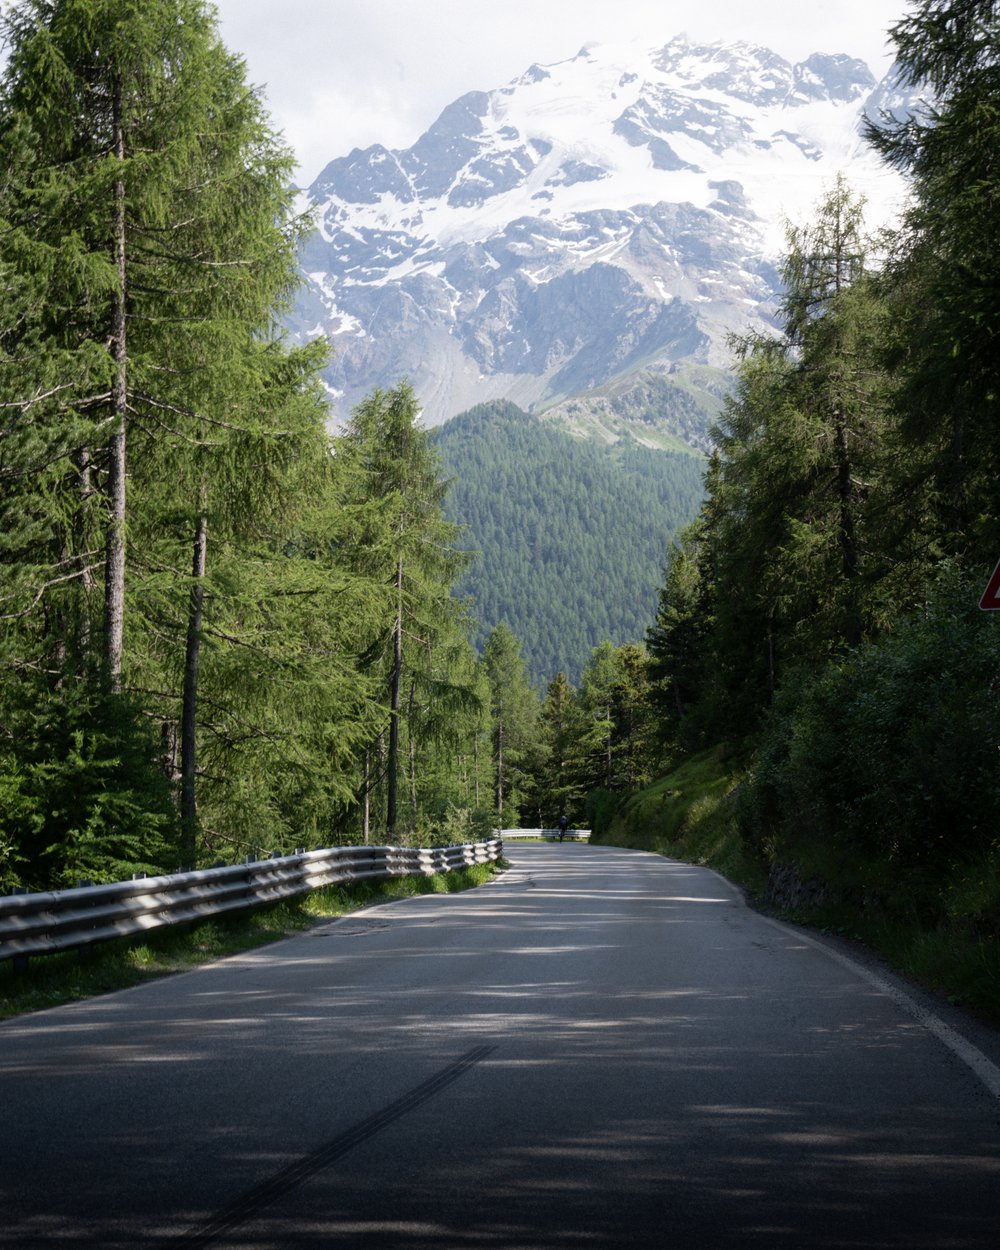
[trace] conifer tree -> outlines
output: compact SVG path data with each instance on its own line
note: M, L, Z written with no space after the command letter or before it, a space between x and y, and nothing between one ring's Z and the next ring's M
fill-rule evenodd
M384 595L384 622L369 650L373 662L381 667L385 680L386 737L385 760L385 828L390 835L396 828L400 812L399 786L407 687L416 697L417 685L434 679L425 661L437 641L456 629L461 610L450 589L468 557L457 548L458 527L444 519L443 506L448 487L426 433L418 425L419 408L411 385L404 380L389 392L377 389L354 409L341 443L354 475L354 532L347 544L356 567L381 582ZM411 734L419 732L414 715ZM444 693L438 678L436 697Z
M697 519L672 557L650 645L655 685L674 700L671 719L680 730L679 744L689 747L751 733L781 682L799 664L815 665L877 633L886 624L886 604L899 594L918 557L918 542L907 530L907 509L922 507L917 485L902 500L896 487L904 467L893 417L893 387L883 364L888 310L870 271L859 203L839 179L806 230L790 230L782 338L755 337L740 343L739 385L716 429L718 451L706 477L707 496Z
M871 588L884 571L877 554L885 502L879 488L886 447L890 392L878 359L884 315L869 278L859 204L839 179L808 229L791 231L785 271L784 337L781 341L753 340L745 345L740 390L719 424L721 470L718 490L722 519L716 545L717 574L727 588L718 594L719 630L746 633L748 611L761 617L753 632L762 688L772 689L782 654L819 659L837 647L854 646L874 627Z
M59 374L47 406L57 425L83 420L89 427L89 443L73 448L101 502L100 519L104 550L103 666L111 687L120 688L124 653L128 461L130 444L140 466L173 423L184 425L183 437L197 441L191 418L213 415L205 378L216 392L241 370L249 334L270 327L278 304L294 283L294 248L280 224L287 211L291 155L270 130L259 101L245 82L244 66L218 42L212 9L200 0L23 0L8 17L11 51L0 104L6 138L0 153L6 173L0 210L6 255L12 257L21 297L10 332L9 383L29 414L37 404L37 376L45 367Z
M626 643L617 648L619 675L612 691L612 712L615 725L615 747L617 755L617 788L620 793L631 794L649 781L658 758L655 746L654 722L649 694L649 658L644 647L635 643Z
M500 824L517 819L521 802L530 774L529 762L532 746L537 740L538 696L529 684L518 640L505 624L501 623L491 631L484 649L483 661L489 682L493 725L493 765L495 810Z
M586 772L587 789L603 788L610 791L615 788L616 776L614 748L615 732L613 700L615 688L621 676L618 651L608 640L594 649L583 673L580 691L580 702L584 717L584 729L582 744L587 759Z
M655 619L646 636L649 659L650 701L657 710L661 737L668 741L675 741L686 716L704 692L705 647L711 624L706 604L706 587L700 524L696 521L682 532L671 546Z
M325 455L324 410L316 383L320 349L289 350L278 340L276 321L296 282L296 226L290 222L292 154L272 129L240 59L229 54L217 38L214 9L202 0L21 0L6 19L11 54L0 90L0 263L5 299L0 335L0 398L7 425L2 447L5 517L21 516L1 551L4 614L19 626L9 663L59 689L69 680L102 680L111 691L140 691L170 739L180 738L178 780L193 854L204 613L214 545L246 541L276 552L288 534L261 534L284 508L289 468L303 459L319 467ZM166 656L188 656L182 672Z
M583 795L583 780L582 740L583 720L575 689L560 671L549 684L541 706L540 721L545 750L540 778L537 783L539 803L543 813L543 827L552 827L563 812L572 819L580 815Z
M868 137L889 163L909 176L912 195L886 276L896 325L891 360L903 379L900 406L910 444L934 486L934 528L927 538L949 553L992 564L1000 545L1000 523L994 501L1000 466L1000 423L997 410L1000 387L1000 312L997 296L1000 238L996 205L1000 184L996 161L1000 124L995 104L1000 87L1000 9L995 0L916 0L909 13L891 28L902 84L924 90L926 105L915 115L901 119L890 114L868 125Z

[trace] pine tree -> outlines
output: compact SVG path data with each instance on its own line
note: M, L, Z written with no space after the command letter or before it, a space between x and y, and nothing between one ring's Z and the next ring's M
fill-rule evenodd
M929 102L920 113L902 120L890 115L868 125L868 137L889 163L909 175L912 196L886 277L897 325L892 362L904 380L900 402L910 443L934 487L934 530L928 537L949 554L968 555L978 562L992 563L1000 546L1000 523L994 503L996 479L1000 473L1000 423L998 419L1000 319L997 297L1000 232L996 203L1000 183L995 160L1000 128L995 102L1000 88L1000 9L995 0L921 0L891 29L902 84L923 89Z
M0 93L0 272L6 297L0 340L0 402L8 419L0 466L6 518L20 517L1 550L4 613L18 625L7 663L52 685L100 679L113 691L141 692L168 741L181 740L178 772L190 854L196 825L200 694L206 602L223 599L212 580L213 550L241 542L277 552L288 532L260 536L271 518L296 511L281 497L291 485L290 468L302 458L320 467L327 450L317 378L320 349L289 350L278 340L276 319L297 282L296 228L290 216L292 155L270 126L257 93L246 83L245 66L218 42L213 8L200 0L22 0L7 18L11 53ZM170 657L187 655L181 672Z
M541 773L537 783L539 803L543 813L543 827L552 827L563 812L572 820L579 820L582 815L583 783L583 768L582 749L583 719L576 691L561 671L549 684L541 706L540 721L545 749Z
M418 683L434 680L425 660L437 642L455 632L462 611L451 593L452 584L468 559L457 547L458 527L444 519L443 508L448 487L425 431L417 425L418 405L410 383L404 381L388 392L377 389L353 411L341 444L355 477L355 529L348 546L356 568L381 581L385 597L384 624L369 648L372 661L383 669L386 690L385 829L392 835L400 817L399 788L407 689L412 693L411 711L415 709ZM411 736L419 732L415 715L410 728ZM443 695L441 680L437 679L436 698Z
M505 624L501 623L492 630L484 648L483 661L489 682L493 725L493 749L494 805L500 825L518 820L520 806L530 776L531 752L537 738L538 696L529 684L518 640Z

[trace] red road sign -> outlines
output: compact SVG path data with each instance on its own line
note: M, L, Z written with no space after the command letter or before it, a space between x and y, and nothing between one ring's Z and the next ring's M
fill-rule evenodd
M979 603L980 610L1000 610L1000 561L998 561Z

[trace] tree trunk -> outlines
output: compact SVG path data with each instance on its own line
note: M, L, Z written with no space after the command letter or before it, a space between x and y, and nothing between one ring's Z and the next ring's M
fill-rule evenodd
M844 636L848 646L854 648L861 643L861 627L858 608L857 577L858 573L858 555L853 510L853 488L845 422L842 414L838 413L835 418L835 437L837 460L839 504L839 540L842 558L842 573L847 589L847 603Z
M363 824L363 843L368 846L370 836L370 748L366 748L364 756L363 769L363 804L362 808Z
M679 680L676 675L672 677L671 684L674 697L675 710L679 719L682 717L684 712L684 703Z
M504 801L504 728L502 718L498 718L497 723L496 792L496 807L502 825Z
M416 814L417 806L416 755L414 731L415 715L415 683L411 681L408 700L408 749L410 798L412 811Z
M193 865L197 848L197 709L201 636L207 545L207 518L203 510L198 516L195 532L192 565L192 582L189 604L181 726L181 815L185 833L185 847L189 861ZM203 490L201 504L204 509L205 499Z
M952 537L951 550L963 553L966 526L964 432L963 398L960 393L955 399L952 414L950 449L950 477L949 488Z
M106 678L113 691L121 690L123 646L125 562L127 361L126 312L127 279L126 262L125 184L120 176L114 186L114 243L117 280L112 301L111 348L115 366L112 388L112 431L108 477L110 512L106 541L104 662ZM122 114L122 88L120 79L115 79L113 100L115 156L120 163L125 161L125 147Z
M397 798L399 743L399 712L402 666L402 608L403 562L400 558L397 563L397 613L393 631L393 661L390 682L390 706L389 751L387 766L387 832L394 832L397 821Z
M79 508L77 516L76 543L81 574L81 602L79 618L77 625L77 642L79 662L85 664L90 653L91 637L91 599L95 586L94 578L87 553L89 530L87 522L91 496L93 492L91 455L89 447L83 447L74 456L78 478Z

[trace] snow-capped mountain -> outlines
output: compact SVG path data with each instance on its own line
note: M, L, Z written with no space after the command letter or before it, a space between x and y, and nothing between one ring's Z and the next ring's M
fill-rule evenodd
M860 115L892 97L860 60L819 53L794 66L767 49L742 44L697 46L680 36L661 48L587 46L567 62L533 67L505 87L461 96L407 151L376 146L333 160L307 192L320 226L302 255L308 284L292 323L297 334L330 336L336 354L327 376L335 416L343 417L365 392L410 376L432 423L487 399L503 397L539 410L595 391L606 409L633 376L673 378L676 392L718 403L713 371L729 366L728 334L770 322L786 220L802 223L839 170L870 200L869 224L881 223L901 199L901 184L866 147L858 131Z

